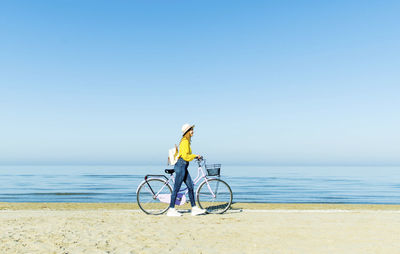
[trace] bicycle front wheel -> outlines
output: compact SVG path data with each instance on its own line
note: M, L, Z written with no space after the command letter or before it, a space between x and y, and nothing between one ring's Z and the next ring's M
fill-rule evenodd
M209 213L221 214L228 210L231 206L233 197L231 189L227 183L222 180L218 179L209 179L203 182L199 187L197 194L197 200L200 208L205 209Z
M158 215L163 213L168 210L169 206L169 199L170 201L172 191L170 186L164 180L158 179L149 179L142 183L139 187L137 193L137 202L141 210L147 214Z

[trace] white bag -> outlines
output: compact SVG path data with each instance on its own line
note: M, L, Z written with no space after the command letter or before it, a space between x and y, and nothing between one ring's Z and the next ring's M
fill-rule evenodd
M177 205L182 205L186 203L186 197L185 193L177 193L177 197L175 203ZM171 194L160 194L156 197L161 201L159 202L168 203L169 205L171 198Z
M175 147L168 150L168 165L175 165L177 163L178 159L178 148L175 144Z

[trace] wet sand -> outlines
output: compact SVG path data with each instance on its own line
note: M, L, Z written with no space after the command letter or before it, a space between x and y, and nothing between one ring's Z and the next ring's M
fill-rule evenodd
M400 205L338 205L316 204L263 204L237 203L233 205L233 209L222 215L208 215L193 217L185 209L183 217L171 218L164 215L158 216L146 215L138 209L136 204L91 203L0 203L0 224L3 228L0 232L0 253L400 253Z

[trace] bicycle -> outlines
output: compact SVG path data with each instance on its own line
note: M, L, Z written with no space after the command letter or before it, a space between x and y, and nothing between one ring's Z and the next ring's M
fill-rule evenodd
M221 164L213 164L207 165L203 159L196 159L198 166L197 176L193 182L195 186L201 181L195 193L196 200L201 209L206 209L207 213L217 214L221 214L227 211L230 207L232 203L233 197L232 191L229 185L224 181L220 179ZM173 177L174 169L165 169L165 173L170 174L169 178L164 175L145 175L144 180L139 185L136 192L137 194L137 202L141 210L147 214L156 215L162 214L168 210L170 202L175 178ZM184 205L187 201L186 195L188 192L188 187L180 188L175 204L178 205ZM206 170L207 174L205 174L204 167Z

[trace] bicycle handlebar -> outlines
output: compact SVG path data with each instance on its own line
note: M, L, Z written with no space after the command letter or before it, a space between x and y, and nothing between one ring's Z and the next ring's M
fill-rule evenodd
M201 163L206 161L205 160L203 157L199 157L201 158L196 158L196 160L199 166L201 166Z

